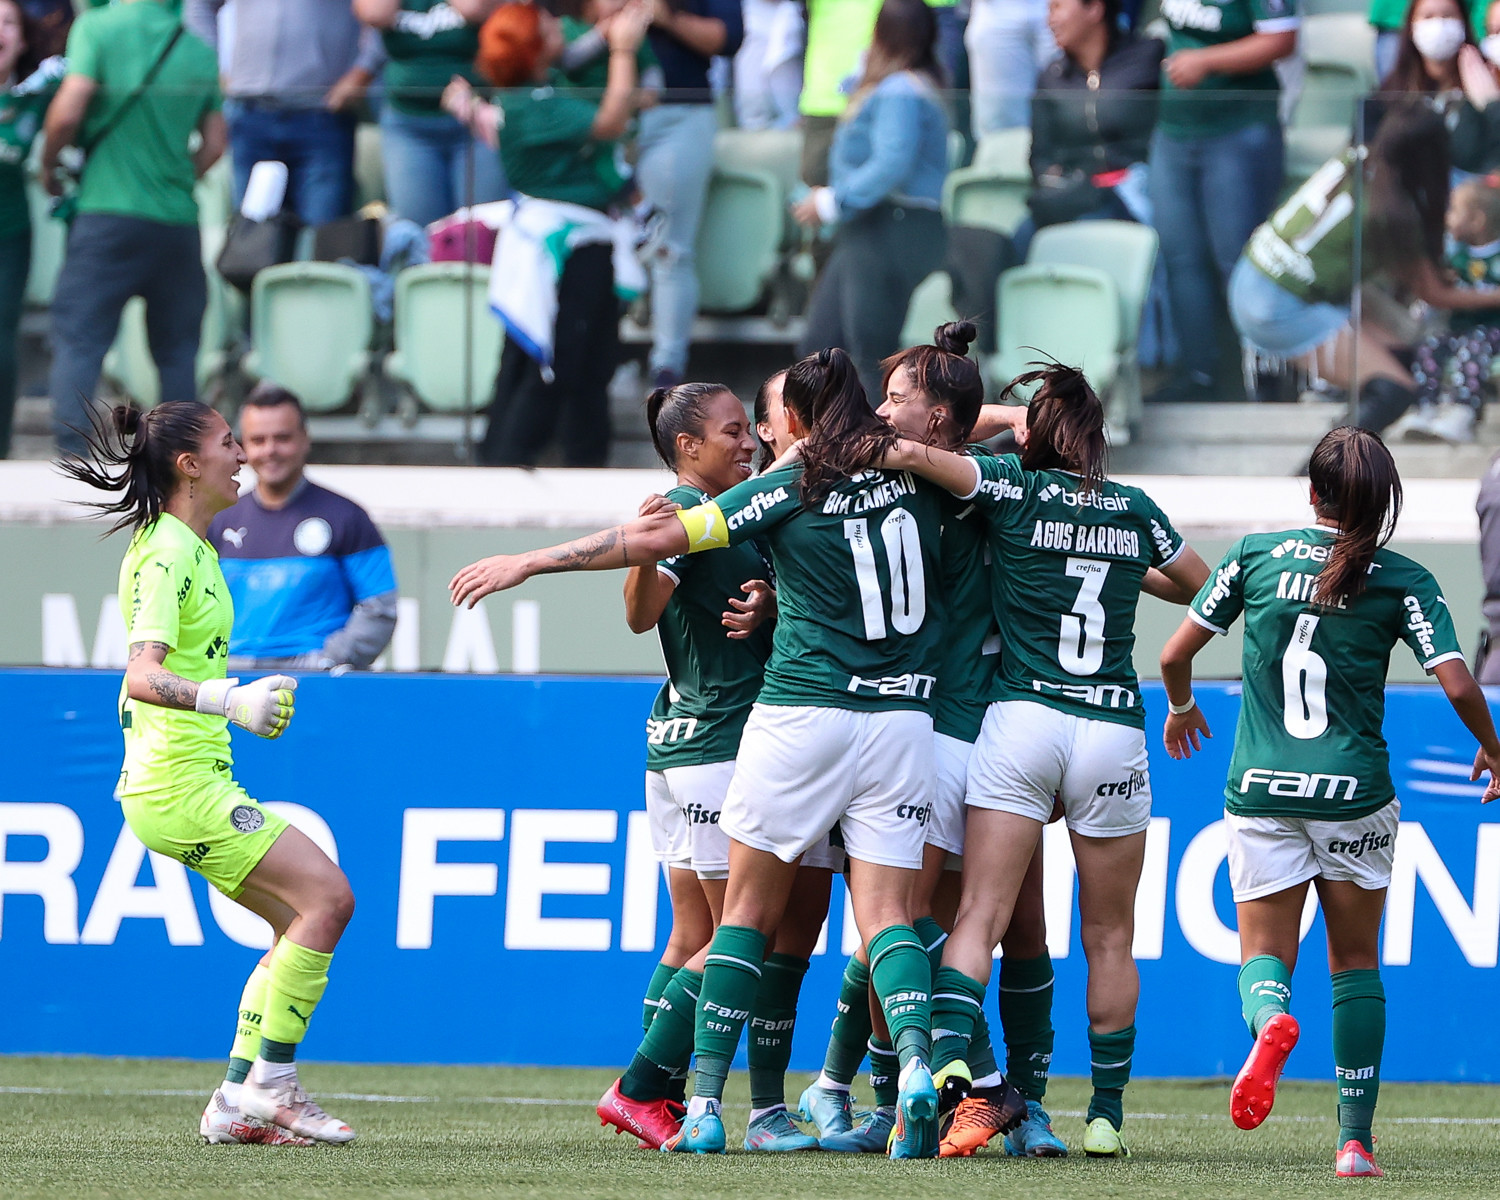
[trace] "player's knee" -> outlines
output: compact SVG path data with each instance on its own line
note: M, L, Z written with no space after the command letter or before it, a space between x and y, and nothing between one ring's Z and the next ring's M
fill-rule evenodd
M355 908L355 898L346 877L339 873L337 880L329 888L324 898L324 918L341 931L346 927L352 918Z

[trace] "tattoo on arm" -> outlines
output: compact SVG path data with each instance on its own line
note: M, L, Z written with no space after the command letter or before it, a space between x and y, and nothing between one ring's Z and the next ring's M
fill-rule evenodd
M148 651L160 651L160 657L158 661L162 661L171 650L170 646L161 642L139 642L129 645L128 662L132 662Z
M616 527L597 534L568 543L549 552L547 556L548 561L537 573L553 573L563 571L583 569L611 551L619 540L623 549L623 527Z
M147 682L152 692L158 697L163 707L191 710L195 708L197 685L164 670L150 672L147 676Z

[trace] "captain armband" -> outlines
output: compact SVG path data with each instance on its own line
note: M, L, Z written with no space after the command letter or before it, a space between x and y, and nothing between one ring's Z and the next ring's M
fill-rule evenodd
M689 509L678 510L675 514L684 526L688 539L688 552L693 553L726 547L729 543L727 521L717 503L710 501Z

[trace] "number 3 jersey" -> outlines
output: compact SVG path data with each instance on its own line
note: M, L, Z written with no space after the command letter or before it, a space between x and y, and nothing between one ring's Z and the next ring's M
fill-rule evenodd
M1317 576L1327 561L1336 536L1331 529L1318 527L1246 536L1232 547L1191 604L1192 620L1221 635L1244 613L1243 698L1225 795L1227 811L1235 815L1341 820L1369 815L1394 799L1383 726L1385 681L1391 648L1404 640L1426 671L1461 655L1445 600L1434 577L1424 567L1386 548L1376 552L1364 593L1337 605L1319 606L1311 600Z
M1133 660L1135 611L1147 568L1168 565L1180 555L1185 544L1161 510L1141 489L1106 480L1096 492L1083 491L1078 475L1060 470L1024 471L1015 455L976 459L980 480L970 499L987 514L992 531L994 596L1003 643L996 699L1036 701L1074 715L1144 728L1144 714Z
M778 620L759 702L772 705L832 707L868 711L932 708L942 648L941 568L938 559L942 494L906 471L866 470L840 481L816 504L805 508L800 498L800 462L739 484L712 501L678 513L687 531L691 553L754 540L769 551L777 579Z

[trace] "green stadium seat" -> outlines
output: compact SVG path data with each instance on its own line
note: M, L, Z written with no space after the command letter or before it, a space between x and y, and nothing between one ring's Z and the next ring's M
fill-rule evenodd
M800 130L765 130L721 129L715 138L715 163L720 168L739 171L749 170L766 172L774 178L779 188L783 230L781 246L790 250L800 243L799 228L791 217L788 207L789 198L799 189L802 135Z
M783 237L785 208L782 189L775 178L764 170L715 166L696 243L696 268L700 289L699 309L711 313L741 313L759 304L777 270Z
M374 322L369 284L364 274L352 267L334 263L296 262L264 268L254 278L251 297L251 350L243 365L251 376L272 380L297 394L310 412L331 412L347 403L370 369Z
M362 121L356 126L354 167L355 183L355 205L357 209L369 203L386 200L383 163L381 151L381 137L379 125Z
M944 186L942 210L946 221L950 226L969 226L986 228L1011 235L1028 214L1026 199L1033 187L1029 175L1022 179L991 173L987 168L973 166L948 173Z
M1374 69L1374 32L1363 14L1349 12L1335 12L1303 16L1299 43L1303 66L1302 84L1286 133L1287 175L1291 181L1300 182L1349 145L1358 99L1372 91L1376 84Z
M491 394L504 341L503 326L488 307L489 268L461 263L433 263L408 268L397 275L394 297L394 349L384 362L385 375L405 388L412 400L436 412L459 412L484 406ZM404 419L415 421L416 403L404 403L399 407ZM470 349L466 359L462 351L466 343Z
M1029 161L1031 137L1030 129L1026 127L1014 127L1000 130L984 135L977 143L971 166L985 170L989 174L1030 182L1031 174Z
M27 194L30 210L32 230L32 257L25 295L26 304L37 307L45 307L51 304L64 255L68 226L50 215L51 198L35 180L28 179Z
M1120 298L1111 275L1098 267L1031 263L1003 272L997 289L998 321L998 351L990 366L991 379L1000 389L1039 360L1054 358L1063 363L1081 367L1102 396L1114 387L1120 366Z

